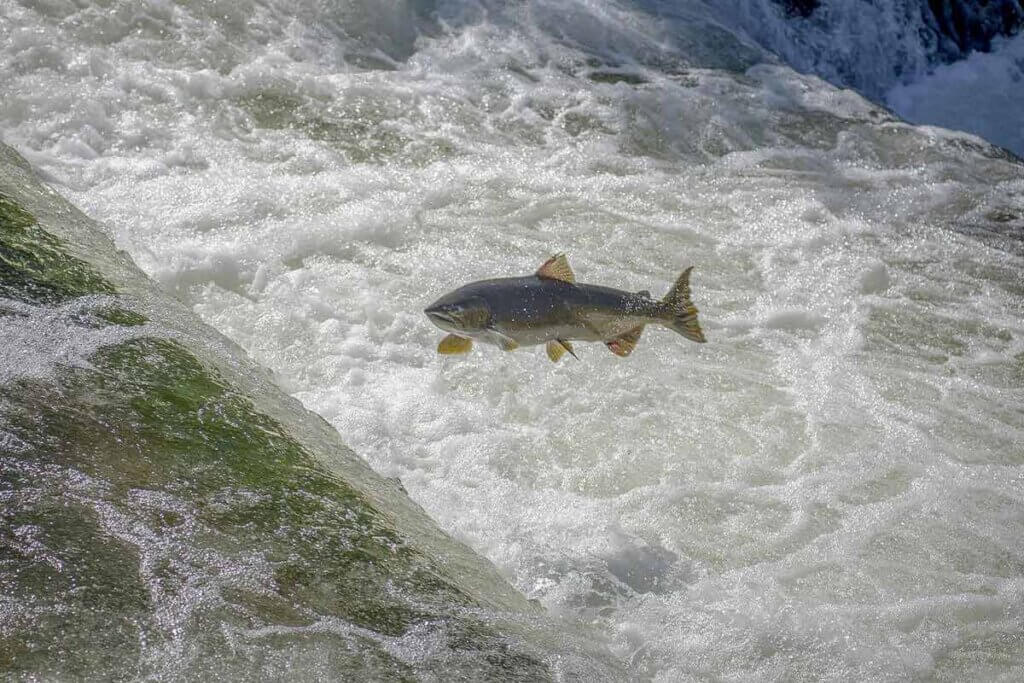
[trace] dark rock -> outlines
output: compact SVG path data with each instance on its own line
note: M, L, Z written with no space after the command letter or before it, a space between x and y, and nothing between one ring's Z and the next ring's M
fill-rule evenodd
M1009 36L1019 32L1024 18L1024 4L1019 0L928 0L927 7L921 7L926 24L933 28L943 41L947 53L955 59L972 51L989 52L993 38L1000 36Z
M1024 0L920 0L922 17L926 26L936 33L944 61L954 61L973 51L989 52L993 38L1000 36L1010 36L1016 34L1024 23ZM821 5L821 0L772 0L781 6L789 17L809 18Z
M781 5L789 16L809 17L820 4L820 0L774 0L777 4Z

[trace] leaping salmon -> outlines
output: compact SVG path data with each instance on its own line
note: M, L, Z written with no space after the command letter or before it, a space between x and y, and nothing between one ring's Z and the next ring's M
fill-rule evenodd
M697 310L691 301L689 280L692 267L685 269L662 300L652 299L648 291L633 293L602 286L577 283L564 254L557 254L546 261L534 275L486 280L470 283L443 296L425 309L426 315L436 326L449 333L437 346L440 354L462 354L470 351L474 340L495 345L509 352L521 346L545 344L548 357L555 363L567 352L576 357L571 341L601 341L617 356L626 357L632 353L646 325L656 324L668 327L692 341L702 343L706 341L697 319Z

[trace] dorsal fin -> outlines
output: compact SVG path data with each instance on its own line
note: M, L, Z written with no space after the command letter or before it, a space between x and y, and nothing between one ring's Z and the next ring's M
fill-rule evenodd
M630 355L638 342L645 326L641 325L625 333L619 337L605 342L608 348L616 355L622 357L626 357Z
M559 253L548 259L536 272L537 276L544 279L560 280L569 283L575 283L575 277L564 253Z

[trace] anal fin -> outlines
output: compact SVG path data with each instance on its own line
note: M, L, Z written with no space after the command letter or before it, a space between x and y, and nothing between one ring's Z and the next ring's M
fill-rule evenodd
M619 337L605 342L610 351L616 355L622 357L626 357L631 354L639 340L645 326L641 325L630 330Z
M466 354L472 349L472 340L458 336L450 333L441 340L437 348L438 353L445 355Z

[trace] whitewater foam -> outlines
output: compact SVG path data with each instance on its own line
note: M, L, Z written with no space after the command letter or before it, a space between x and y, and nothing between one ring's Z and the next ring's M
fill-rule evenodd
M111 324L97 316L105 308L112 311L117 305L117 297L101 296L87 296L57 307L44 307L3 299L0 303L0 319L4 323L0 327L0 384L10 384L20 380L48 378L60 368L90 368L88 358L100 348L143 336L152 331L152 326L138 325L127 327Z

